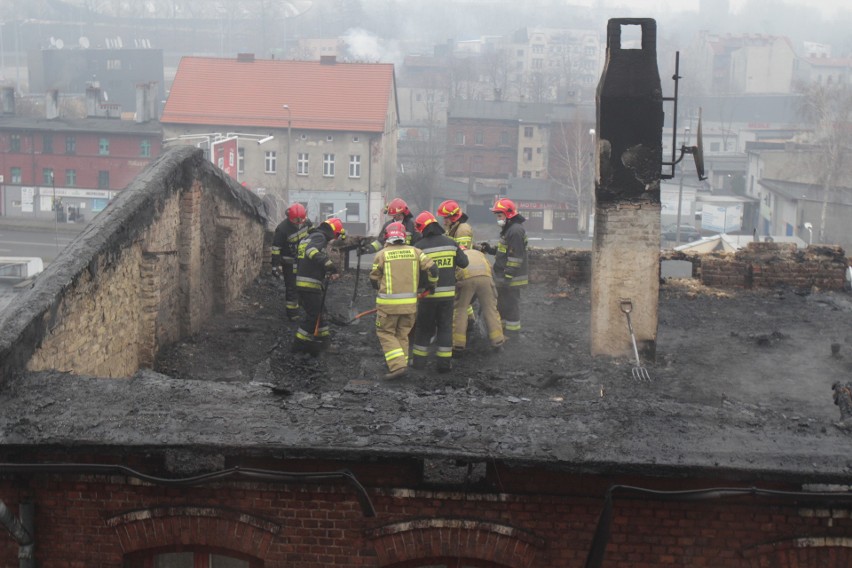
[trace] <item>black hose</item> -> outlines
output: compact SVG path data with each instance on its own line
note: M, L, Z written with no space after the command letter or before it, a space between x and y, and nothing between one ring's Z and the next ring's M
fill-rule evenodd
M153 484L174 487L184 487L201 485L232 477L239 477L274 482L289 482L293 483L317 481L343 480L355 490L364 517L376 517L376 512L366 490L358 481L352 472L347 469L327 472L284 472L269 470L237 467L184 478L163 478L142 473L122 465L108 464L79 464L69 463L47 464L32 464L0 463L0 473L69 473L92 474L118 474L142 480Z

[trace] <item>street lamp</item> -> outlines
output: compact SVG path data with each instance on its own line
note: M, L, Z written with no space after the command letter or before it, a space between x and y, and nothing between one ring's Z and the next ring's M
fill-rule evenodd
M287 112L287 152L286 167L285 190L286 199L289 201L290 198L289 193L289 188L291 157L291 111L289 105L284 104L282 108Z

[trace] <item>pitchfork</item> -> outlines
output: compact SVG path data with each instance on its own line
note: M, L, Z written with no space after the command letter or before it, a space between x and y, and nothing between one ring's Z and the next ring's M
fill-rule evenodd
M620 302L620 309L626 315L628 328L631 336L633 349L636 361L636 365L632 369L632 378L639 381L651 381L650 375L647 369L641 365L636 341L630 315L633 307L631 299L622 299Z

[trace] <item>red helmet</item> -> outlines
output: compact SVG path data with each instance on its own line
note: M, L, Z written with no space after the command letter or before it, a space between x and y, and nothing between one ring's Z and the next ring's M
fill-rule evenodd
M406 238L406 230L403 224L399 222L393 222L388 225L385 230L385 236L386 242L392 243L404 243Z
M345 230L342 221L338 218L332 217L325 220L324 223L330 226L334 233L335 237L341 238L341 234L345 239Z
M437 213L439 216L448 218L451 222L455 222L461 217L462 213L460 206L455 200L445 200L438 206Z
M510 219L514 217L518 214L517 208L514 202L507 198L499 198L491 209L492 212L497 213L501 213L505 214L506 218Z
M306 209L302 204L298 203L293 203L286 211L287 218L293 223L301 223L305 221L306 217Z
M395 198L389 202L386 208L386 213L391 216L399 214L407 215L411 214L405 201L400 198Z
M419 214L415 220L415 228L417 231L422 233L425 228L430 224L436 222L436 218L429 211L424 211Z

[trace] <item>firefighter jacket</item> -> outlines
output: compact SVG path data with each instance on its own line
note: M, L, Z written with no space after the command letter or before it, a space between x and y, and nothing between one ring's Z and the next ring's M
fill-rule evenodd
M462 281L471 278L482 276L492 277L492 269L491 264L483 253L474 249L464 251L468 260L468 266L463 268L457 267L455 271L456 281Z
M507 219L501 231L500 240L497 247L493 269L496 286L523 286L528 284L528 268L527 239L525 230L521 224L526 220L519 214L511 219Z
M448 236L458 243L461 246L471 249L473 245L473 231L471 225L467 223L468 217L467 215L463 213L458 220L452 223L447 231Z
M417 243L416 247L433 260L438 269L438 280L434 291L425 297L423 301L434 301L444 299L453 299L455 295L455 286L456 282L455 271L456 267L464 268L469 265L466 254L455 241L444 234L443 228L437 223L430 223L424 230L423 236Z
M411 246L402 244L388 244L375 255L370 275L370 280L378 291L376 303L378 308L388 314L398 314L417 313L417 290L421 271L426 272L430 287L436 285L438 280L438 269L433 260L421 251Z
M271 264L273 267L285 264L291 264L295 263L298 253L298 244L308 233L312 226L311 221L306 219L304 224L300 227L292 223L289 219L285 219L276 227L272 241Z
M419 239L420 235L415 228L413 215L405 215L401 223L405 226L406 232L406 245L412 245ZM379 251L385 244L386 239L385 234L387 226L396 221L391 217L382 227L378 238L371 243L373 251Z
M333 229L322 222L318 227L309 230L308 235L298 243L298 264L296 286L300 292L321 292L327 269L326 265L330 260L325 250L329 242L335 238Z

